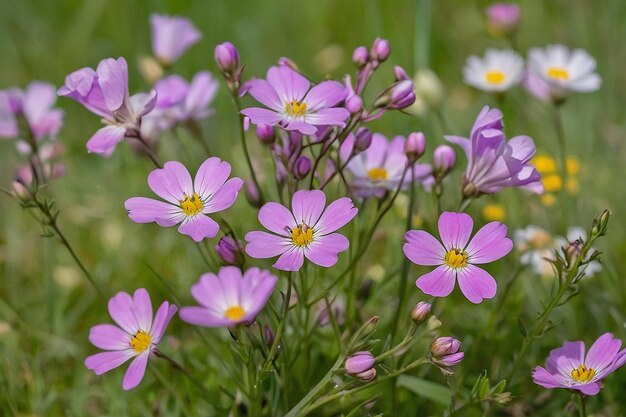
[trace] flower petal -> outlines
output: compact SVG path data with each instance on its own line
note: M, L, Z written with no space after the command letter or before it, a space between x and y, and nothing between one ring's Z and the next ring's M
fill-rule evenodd
M224 327L232 325L232 321L227 319L222 316L216 314L212 314L210 310L204 307L192 306L186 306L181 308L179 315L182 320L189 324L207 327Z
M127 350L112 351L102 352L88 356L85 360L85 366L89 369L93 371L96 375L100 375L120 366L134 356L134 352L131 348Z
M297 247L292 246L292 248L282 254L274 264L273 267L280 270L287 271L298 271L302 266L304 262L304 257L303 250Z
M167 203L149 198L139 197L134 197L127 200L124 205L128 213L130 219L137 223L148 223L157 221L160 226L167 227L175 225L181 221L181 216L184 216L180 207Z
M541 366L534 367L532 374L533 382L545 388L567 388L568 386L559 382L554 376Z
M170 302L164 301L160 306L155 316L150 330L150 334L152 338L152 342L155 346L159 343L169 323L178 310L178 307L174 305L170 305Z
M289 103L293 101L301 102L309 89L310 83L305 77L287 66L273 66L268 71L267 76L267 80L276 92L282 103Z
M146 350L141 354L136 357L131 363L128 368L124 376L122 386L124 390L129 390L136 387L140 383L144 376L150 352L150 350Z
M201 164L194 179L193 189L202 199L211 197L216 191L222 187L230 175L231 167L229 163L216 157L210 157Z
M109 324L101 324L91 327L89 334L89 341L95 346L104 350L125 350L129 348L130 335L125 332L119 327Z
M298 190L292 197L292 212L297 224L301 224L303 223L312 228L316 224L325 208L326 200L325 194L319 190Z
M292 241L288 238L271 234L261 231L251 231L244 236L247 243L245 251L248 255L254 258L262 258L260 259L275 257L289 250L293 245Z
M191 177L186 167L178 161L170 161L165 163L164 168L160 169L156 169L151 172L148 177L148 183L153 192L162 198L176 205L180 205L180 200L184 200L185 195L192 197L194 191Z
M468 254L469 261L474 264L482 264L492 262L505 256L512 250L513 244L511 240L506 237L507 232L507 228L504 224L497 222L491 222L481 228L475 235L470 242L466 250Z
M221 211L230 208L234 203L243 184L243 180L239 178L235 177L228 180L222 187L218 189L204 206L202 212L207 214Z
M242 114L250 118L251 122L256 125L261 124L275 125L279 123L282 119L281 115L275 111L262 108L254 107L242 109L241 114Z
M466 267L458 269L457 276L459 287L461 291L469 301L476 304L480 303L484 299L490 299L495 296L497 289L497 285L495 279L488 273L484 270L473 265L467 265Z
M190 236L195 242L199 242L206 238L212 238L216 236L219 230L219 225L211 218L203 214L198 214L191 217L187 217L179 227L178 231L183 234Z
M307 110L312 112L318 109L333 107L340 102L346 97L348 91L347 91L342 84L336 81L323 81L311 88L304 99L307 107Z
M314 232L322 235L330 233L335 231L342 227L352 220L358 214L358 209L353 204L352 199L345 197L336 200L329 204L317 223L314 227Z
M443 212L439 218L438 227L440 236L446 250L457 249L464 249L472 232L473 226L473 220L467 213Z
M455 287L455 274L454 269L448 267L443 264L432 271L419 277L416 282L416 286L426 294L438 297L444 297L449 295Z
M443 264L446 251L440 242L430 234L422 230L410 230L405 235L406 242L403 246L403 250L407 258L417 265L433 266Z
M124 140L126 129L122 127L114 125L109 125L98 130L89 140L86 145L88 152L100 154L106 157L110 156L118 143Z
M586 355L584 364L589 368L593 368L598 373L612 364L621 347L622 343L619 339L615 338L612 333L605 333L597 339L589 349Z
M129 294L125 292L119 292L108 301L108 311L114 321L126 332L130 335L135 335L140 330L138 321L135 314L135 308L133 300Z
M345 251L349 246L349 240L344 236L338 233L334 233L313 239L315 240L305 249L304 254L311 262L323 267L331 267L337 263L339 253Z
M312 125L323 125L336 126L345 127L345 121L350 115L349 111L343 108L339 107L334 107L332 108L323 108L311 113L306 112L305 119L305 123Z
M255 100L272 109L279 112L284 110L285 103L283 104L274 88L270 85L268 81L261 79L252 79L245 84L248 88L248 92Z
M260 223L269 230L277 234L284 236L290 236L290 234L285 231L285 227L293 228L297 227L297 224L292 213L284 206L275 202L269 202L264 204L259 211L258 218Z
M144 331L148 333L152 325L153 314L151 301L147 290L143 288L138 288L135 292L133 296L133 301L135 308L135 314L139 325L139 329Z

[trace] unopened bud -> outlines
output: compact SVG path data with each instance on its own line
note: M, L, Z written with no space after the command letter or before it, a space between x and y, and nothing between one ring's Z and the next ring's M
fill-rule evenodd
M256 134L259 140L262 144L269 145L273 143L275 138L275 134L274 127L270 125L264 124L258 124L256 128Z
M244 193L250 205L259 208L261 205L260 195L258 190L253 181L246 181L244 184Z
M447 145L439 145L435 150L433 154L433 166L436 173L441 177L442 177L446 174L453 168L456 161L456 154L453 148Z
M432 343L430 352L433 356L438 357L458 352L460 348L461 344L458 340L451 337L439 337Z
M372 59L380 63L384 62L389 57L390 53L390 46L388 40L380 38L376 38L371 48L370 53Z
M160 63L155 59L151 57L145 56L139 58L139 71L148 84L152 85L162 78L164 73L163 69Z
M268 325L264 325L263 330L264 340L267 346L270 347L272 346L275 338L274 332L272 330Z
M32 198L32 194L28 188L20 181L13 181L11 185L11 192L13 196L24 202L30 201Z
M374 366L375 360L374 356L368 351L361 351L355 353L346 360L345 365L345 370L347 374L354 375L360 374L369 370Z
M238 72L239 68L239 55L238 51L234 45L230 42L225 42L216 46L214 52L214 56L218 67L223 73L232 75Z
M407 137L404 150L409 162L413 163L423 155L425 151L426 145L426 140L425 135L421 132L411 132Z
M294 171L294 175L296 179L300 180L306 177L310 173L311 169L311 161L308 157L304 156L300 156L296 162Z
M352 57L353 62L355 63L358 68L363 68L361 67L365 66L369 59L368 49L364 46L358 46L354 51Z
M354 149L358 152L362 152L368 149L372 142L373 134L371 131L366 128L360 128L356 133Z
M605 235L608 227L609 217L610 219L610 214L609 210L605 210L596 217L593 222L590 236L594 238L596 237Z
M243 249L240 243L231 237L229 236L223 236L218 243L215 248L216 252L222 261L225 265L231 265L242 266L244 258L243 255Z
M403 68L399 66L394 66L393 70L394 72L394 77L396 81L409 80L411 79Z
M360 379L364 382L368 382L372 380L376 377L377 372L375 368L371 368L368 370L363 372L356 375L354 375Z
M286 57L282 57L278 60L278 64L281 66L286 66L297 72L299 72L299 69L296 63L290 59Z
M375 101L374 105L379 108L384 107L393 110L400 110L412 105L416 98L413 89L413 84L412 80L402 80L396 82L387 89L383 91Z
M419 325L423 323L428 317L430 313L432 306L430 303L423 302L419 302L414 308L411 313L411 318L415 324Z

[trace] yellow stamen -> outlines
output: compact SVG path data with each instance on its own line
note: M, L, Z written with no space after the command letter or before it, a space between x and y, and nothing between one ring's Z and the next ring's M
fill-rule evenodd
M286 113L291 116L301 116L305 114L307 108L306 103L294 100L289 103L286 103L285 108Z
M576 382L585 383L589 382L593 379L596 374L595 370L591 368L588 368L583 364L578 367L578 368L571 371L571 376Z
M299 247L306 246L312 242L313 238L313 229L309 228L308 226L303 224L296 227L291 231L292 235L292 240L295 245Z
M566 81L569 80L570 76L569 72L567 69L556 67L550 67L547 71L547 76L553 79Z
M467 266L467 262L468 256L466 252L460 249L453 249L445 254L444 260L447 265L452 268L462 268Z
M149 333L139 330L136 334L130 341L130 346L136 353L140 353L148 349L151 343L151 337Z
M196 192L194 192L192 197L190 197L185 194L185 200L179 200L180 206L185 214L188 216L192 216L195 215L201 211L203 207L203 204L200 198Z
M242 307L238 305L237 305L229 307L225 312L224 315L227 319L235 321L239 320L243 317L245 313Z
M558 191L562 188L562 180L560 176L556 174L551 174L542 178L542 182L544 186L545 191L549 192L553 192Z
M506 78L506 76L504 72L496 70L491 70L486 72L485 77L486 81L490 84L497 85L499 85L505 82Z
M384 168L373 168L368 171L368 176L371 180L375 182L387 180L388 176L388 171Z

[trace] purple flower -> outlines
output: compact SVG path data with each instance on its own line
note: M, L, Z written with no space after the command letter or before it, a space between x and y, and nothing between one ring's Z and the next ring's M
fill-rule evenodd
M462 137L449 135L445 136L446 140L460 146L466 154L468 163L464 176L463 194L467 196L477 196L481 194L493 194L505 187L522 187L539 194L543 193L543 186L541 182L541 177L533 165L529 163L536 150L535 146L531 138L527 136L517 136L507 141L503 131L502 114L500 110L484 106L473 125L469 139Z
M243 273L238 267L228 266L221 268L217 275L210 273L203 274L197 283L192 286L191 293L200 306L192 306L182 307L180 313L181 319L188 323L208 327L230 327L240 324L251 324L270 298L278 279L268 271L255 268L250 268Z
M445 297L451 293L457 280L462 293L471 303L479 303L484 299L494 298L498 286L490 274L475 265L489 263L501 258L510 252L513 245L511 240L506 237L508 227L498 222L491 222L481 228L469 242L473 227L472 217L464 213L443 212L439 218L438 227L442 243L430 234L422 230L410 230L405 235L404 253L413 263L426 266L438 266L435 270L419 277L415 285L425 293L437 297Z
M84 364L98 376L120 366L134 357L124 376L122 387L125 391L137 386L143 378L149 356L156 348L162 337L167 326L177 310L176 306L170 304L166 301L161 304L153 319L152 304L148 293L145 289L141 288L136 290L132 298L127 292L120 292L110 299L108 303L109 314L117 325L105 324L96 325L90 329L89 340L93 345L106 351L87 357Z
M140 129L141 119L154 108L157 97L155 90L148 94L138 93L129 98L128 85L128 69L126 60L120 56L117 60L110 58L101 61L96 70L86 67L69 74L65 79L65 85L58 90L58 95L69 97L81 104L93 113L103 118L107 126L97 131L87 143L87 151L110 156L118 143L122 141L126 135L137 135Z
M521 16L520 6L516 4L500 3L494 3L487 8L486 12L488 19L489 28L496 34L503 33L505 34L513 32L517 26Z
M152 46L155 57L165 65L171 65L191 46L198 42L201 38L201 34L189 19L179 16L172 16L152 14L150 20L152 31Z
M254 258L270 258L281 255L272 267L280 270L291 271L297 271L302 267L305 257L310 261L320 266L327 267L333 266L338 260L338 254L348 249L349 241L345 236L334 232L346 224L356 216L358 209L354 207L351 199L345 197L336 200L326 207L326 195L320 190L299 190L293 195L292 200L291 210L276 202L269 202L262 206L259 212L258 219L263 226L272 232L253 231L246 234L245 239L248 243L245 250L248 255Z
M560 347L551 351L546 363L546 367L536 366L532 373L533 381L537 384L546 388L562 388L579 391L586 395L595 395L599 393L601 386L601 381L611 373L623 365L626 361L626 349L620 350L622 344L621 340L617 339L610 333L605 333L597 339L587 353L583 341L567 342Z
M320 126L345 126L344 122L350 115L346 109L339 107L334 107L346 97L347 91L342 84L335 81L324 81L311 88L311 83L302 75L287 66L275 66L268 69L267 80L259 79L254 79L248 82L245 88L250 95L270 109L254 107L245 109L241 112L250 118L253 124L279 125L287 130L295 130L307 135L314 135Z
M406 139L401 136L395 137L392 141L388 141L383 135L377 134L373 135L370 146L364 151L354 155L355 136L350 134L342 144L340 148L341 159L345 162L349 161L346 167L352 173L354 178L351 183L357 196L364 198L374 196L381 199L388 190L395 190L399 186L408 163L408 159L404 151ZM412 164L415 175L416 181L424 182L431 176L432 170L429 164ZM411 172L407 171L403 184L403 190L410 185L412 179Z
M131 220L138 223L149 223L154 222L163 227L168 227L180 224L178 231L189 236L196 242L216 236L220 226L207 215L218 212L232 206L243 184L242 180L236 177L228 179L231 171L230 164L216 157L210 157L199 168L193 183L189 171L180 162L172 161L165 163L164 168L153 170L148 177L148 183L153 192L168 202L163 202L149 198L135 197L126 200L125 207Z

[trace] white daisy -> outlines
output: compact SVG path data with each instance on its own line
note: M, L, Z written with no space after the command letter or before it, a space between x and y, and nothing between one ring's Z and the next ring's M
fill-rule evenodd
M465 83L484 91L491 92L502 92L508 90L521 82L523 75L524 61L518 54L511 50L504 50L488 49L485 54L484 59L474 55L469 57L463 70L463 75Z
M541 276L551 276L553 272L552 266L549 260L554 259L554 253L555 241L549 232L537 226L530 225L523 229L515 230L513 240L516 248L521 254L520 259L520 263L531 267L533 272Z

